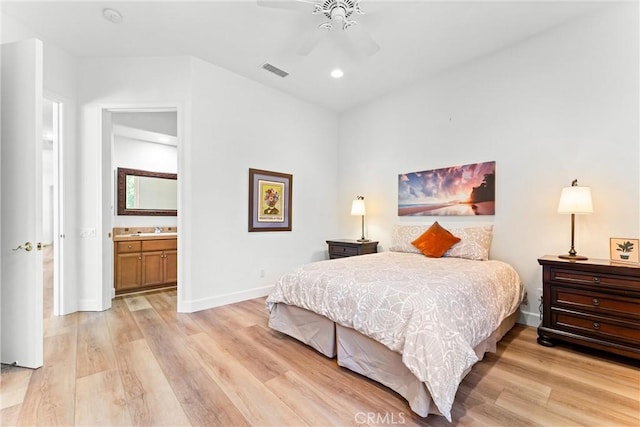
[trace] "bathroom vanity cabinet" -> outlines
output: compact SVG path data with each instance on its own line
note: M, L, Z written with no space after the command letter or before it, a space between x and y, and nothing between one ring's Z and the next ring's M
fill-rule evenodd
M171 286L177 284L177 236L165 235L161 234L156 235L124 236L114 237L114 275L116 295L123 293Z

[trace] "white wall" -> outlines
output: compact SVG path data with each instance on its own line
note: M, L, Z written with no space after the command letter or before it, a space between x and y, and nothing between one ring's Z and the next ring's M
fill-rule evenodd
M545 254L567 253L570 245L570 219L556 213L560 190L576 177L580 184L592 187L595 214L576 217L576 250L593 258L609 258L609 238L613 236L639 237L639 217L638 4L627 3L558 28L397 93L342 114L339 146L340 176L339 201L345 206L359 193L367 199L369 238L380 240L383 248L389 247L391 223L431 223L435 219L450 224L489 222L495 223L491 257L511 262L520 274L533 301L541 283L541 270L536 259ZM397 174L492 160L496 160L496 217L397 217ZM359 235L359 223L345 211L341 219L344 235ZM537 325L537 304L533 302L524 311L529 312L528 323Z
M119 167L126 168L131 168L164 173L177 173L177 147L175 146L134 139L115 135L114 137L113 164L114 169Z
M237 301L266 294L276 277L292 267L326 257L326 241L337 228L336 216L337 186L337 115L309 104L200 60L191 59L191 77L190 132L180 152L179 169L186 179L180 178L180 189L188 188L181 203L180 248L188 253L181 260L186 282L192 285L185 291L178 310L190 311ZM248 232L248 172L250 168L269 170L293 175L292 232Z

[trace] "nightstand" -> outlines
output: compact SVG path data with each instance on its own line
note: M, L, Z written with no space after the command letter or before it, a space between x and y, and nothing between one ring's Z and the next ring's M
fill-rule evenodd
M377 249L378 241L360 242L356 240L342 239L338 239L334 240L327 240L329 257L331 259L362 255L367 254L376 253Z
M640 266L633 264L621 264L599 259L591 259L584 261L570 261L547 255L537 260L543 268L543 295L542 322L538 329L538 343L545 346L553 346L556 341L564 341L618 354L631 358L640 359Z

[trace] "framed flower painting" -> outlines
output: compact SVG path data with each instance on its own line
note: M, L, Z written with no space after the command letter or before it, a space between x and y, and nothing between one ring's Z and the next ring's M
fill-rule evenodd
M288 174L256 169L249 169L249 232L266 231L292 231L292 175Z

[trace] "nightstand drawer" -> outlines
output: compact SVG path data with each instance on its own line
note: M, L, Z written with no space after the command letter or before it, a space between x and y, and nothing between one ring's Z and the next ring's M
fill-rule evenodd
M551 303L552 307L564 307L570 309L591 312L606 315L627 317L640 320L640 300L629 298L613 294L609 294L556 287L551 287Z
M551 280L555 282L577 285L605 286L625 289L640 290L638 286L638 280L634 278L627 278L616 276L610 276L602 274L584 272L561 269L551 269Z
M345 239L338 239L336 240L327 240L329 257L331 259L348 257L376 253L378 242L376 241L368 241L364 242Z
M344 246L332 244L329 248L329 252L330 256L341 256L345 257L358 255L358 248L351 246Z
M624 342L628 345L640 346L640 324L631 322L626 322L603 317L591 316L583 314L576 314L559 311L554 311L553 316L552 327L574 332L584 335L607 339L608 340Z

